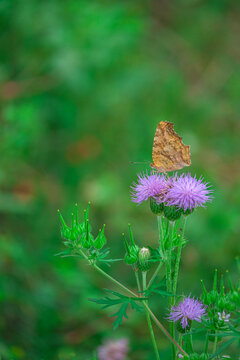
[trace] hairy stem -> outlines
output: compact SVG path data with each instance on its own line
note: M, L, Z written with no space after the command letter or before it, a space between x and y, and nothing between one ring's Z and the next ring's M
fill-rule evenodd
M159 247L161 254L162 258L163 256L163 244L164 238L163 229L162 220L162 216L157 216L158 231L159 241ZM148 284L147 288L149 288L157 276L163 264L163 262L160 262L153 275Z
M159 237L159 241L160 247L162 250L163 240L164 235L163 233L162 218L161 214L160 216L157 216L158 231Z
M178 249L177 254L177 258L176 258L174 274L173 283L173 296L174 294L173 301L173 306L175 303L175 298L177 287L178 276L179 272L179 268L181 256L182 247L183 247L184 234L186 223L187 218L188 217L184 216L184 219L182 231L180 236Z

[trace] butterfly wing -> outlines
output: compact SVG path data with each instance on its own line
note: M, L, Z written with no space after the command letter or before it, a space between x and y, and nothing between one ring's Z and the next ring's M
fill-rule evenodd
M181 169L186 166L191 166L190 146L183 144L182 139L173 129L173 123L161 121L158 125L155 134L152 152L153 163L150 165L159 172L168 172L177 170Z

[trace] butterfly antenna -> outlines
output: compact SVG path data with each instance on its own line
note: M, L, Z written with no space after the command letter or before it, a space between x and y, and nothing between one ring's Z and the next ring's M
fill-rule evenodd
M131 161L128 163L132 164L146 164L146 163L150 164L151 162L147 160L144 160L139 162Z

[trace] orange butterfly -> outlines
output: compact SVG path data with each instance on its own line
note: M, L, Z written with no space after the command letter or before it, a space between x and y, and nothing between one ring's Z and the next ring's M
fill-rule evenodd
M177 170L181 169L186 166L190 166L191 164L190 145L183 145L182 139L173 129L173 124L169 122L161 121L158 125L155 133L153 145L152 154L153 163L150 164L151 167L160 172L168 172Z

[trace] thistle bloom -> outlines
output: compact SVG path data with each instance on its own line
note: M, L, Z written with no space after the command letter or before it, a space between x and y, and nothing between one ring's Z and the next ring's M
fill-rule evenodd
M184 211L188 210L192 210L200 206L204 207L205 203L212 200L210 195L212 191L208 188L208 184L204 182L202 178L197 179L196 176L192 177L189 173L187 174L183 174L179 177L174 179L171 186L168 191L166 197L166 205L171 206L176 206L183 209Z
M158 173L151 172L149 176L149 174L139 174L138 177L137 183L134 183L131 187L131 195L132 201L138 204L140 204L144 201L148 200L149 198L153 198L159 203L164 202L164 195L166 191L166 190L169 186L169 182L166 180L165 176Z
M104 345L98 348L98 356L99 360L125 360L128 352L128 339L124 338L116 340L111 340L107 341Z
M229 322L230 314L226 314L224 310L222 313L218 312L218 318L220 321Z
M206 308L202 303L197 300L193 299L195 298L186 297L183 301L180 302L178 306L172 306L169 317L168 318L169 320L175 322L180 321L183 329L185 329L189 326L190 326L192 320L197 320L195 321L201 322L201 317L205 315L206 315Z

